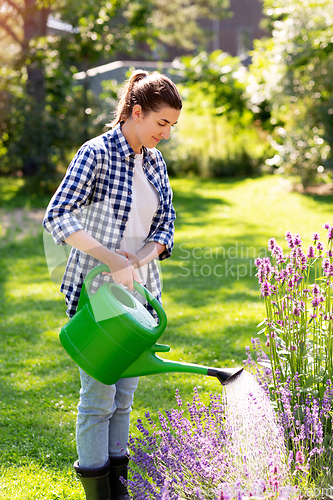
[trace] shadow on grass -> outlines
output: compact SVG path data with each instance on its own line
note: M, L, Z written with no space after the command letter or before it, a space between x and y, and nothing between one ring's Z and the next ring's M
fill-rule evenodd
M324 205L331 206L333 205L333 198L332 194L328 195L321 195L305 193L305 194L301 195L306 199L310 199L317 203L320 206Z
M23 464L33 461L41 465L60 466L72 463L76 456L74 437L76 408L79 390L79 379L77 366L72 362L63 349L58 338L59 327L66 322L64 301L55 284L50 281L43 252L42 237L38 236L10 243L1 247L0 270L0 336L2 348L0 354L0 426L2 463Z
M256 232L253 224L253 234L248 233L241 237L231 239L226 237L221 246L210 247L190 242L175 245L172 259L163 264L162 273L165 292L169 293L173 301L181 306L188 306L200 309L208 305L235 302L240 304L258 302L260 289L256 275L256 267L254 262L257 257L264 257L268 256L267 246L264 246L265 236L260 230Z
M210 223L209 214L217 205L230 205L230 203L220 198L202 196L196 189L191 192L177 191L174 194L173 202L177 215L176 224L176 228L180 228L184 225L190 226L194 224L198 224L198 219L200 219L200 225L203 226Z

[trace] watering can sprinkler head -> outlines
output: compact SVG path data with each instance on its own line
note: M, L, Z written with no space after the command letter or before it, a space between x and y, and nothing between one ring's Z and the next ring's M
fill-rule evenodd
M229 368L219 369L209 368L207 374L208 375L217 377L222 386L228 385L238 379L242 372L243 372L243 368L235 368L227 369Z

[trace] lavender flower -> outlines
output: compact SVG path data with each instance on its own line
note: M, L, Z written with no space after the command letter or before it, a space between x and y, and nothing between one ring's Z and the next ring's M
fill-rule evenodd
M328 227L327 237L329 241L333 239L333 229L331 226L329 229Z
M320 234L318 232L314 232L312 236L312 240L315 244L318 240L319 242L320 236Z
M294 234L293 242L294 246L297 246L298 247L302 245L302 241L300 235L301 234L296 234L295 236Z
M310 258L314 258L315 256L314 247L310 245L308 250L307 257Z
M261 293L262 297L267 297L271 295L271 287L268 281L266 281L262 284L261 289Z
M266 374L264 364L259 377L257 364L251 365L259 383L263 384L263 377L270 376L272 381L267 383L269 392L277 407L279 416L289 443L289 465L294 468L295 476L302 480L309 474L316 474L318 470L323 470L321 464L330 467L330 451L333 447L333 436L331 432L333 425L333 390L330 380L327 385L325 377L331 377L333 370L333 278L333 227L326 222L328 248L326 251L318 233L314 233L308 251L304 253L300 235L286 232L285 237L290 252L279 262L277 248L273 244L275 240L270 238L269 246L272 250L272 265L274 272L268 273L263 271L264 279L260 282L261 292L266 308L265 328L266 338L265 346L268 350L270 371ZM323 258L321 264L318 257ZM264 266L269 267L267 261Z
M273 251L274 250L276 246L276 242L275 238L271 238L268 243L268 246L269 250Z
M127 485L132 497L139 500L147 499L164 500L197 499L206 500L220 498L233 500L264 492L269 495L275 493L279 487L288 484L291 480L284 457L285 451L282 430L277 423L266 392L258 385L253 387L253 380L249 374L236 390L236 400L228 391L227 398L211 394L209 407L200 400L197 389L194 393L192 403L188 404L188 416L181 410L169 410L159 414L159 424L152 426L152 418L147 413L147 425L153 428L149 431L140 419L138 429L142 437L130 438L129 446L131 453L131 475ZM183 406L177 390L176 398L178 408ZM244 398L248 412L243 412ZM274 477L270 484L273 469Z

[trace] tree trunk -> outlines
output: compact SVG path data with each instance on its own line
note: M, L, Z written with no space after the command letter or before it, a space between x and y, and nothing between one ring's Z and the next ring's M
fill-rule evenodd
M43 124L44 120L45 100L45 80L43 68L41 64L34 55L29 46L32 39L46 35L47 21L49 10L44 8L39 8L36 0L25 0L24 32L23 53L30 61L27 67L28 80L27 81L27 93L31 100L31 105L26 118L25 133L22 139L26 146L23 161L23 175L37 175L40 171L42 166L47 162L47 158L46 154L47 146L46 142L47 138L45 128Z

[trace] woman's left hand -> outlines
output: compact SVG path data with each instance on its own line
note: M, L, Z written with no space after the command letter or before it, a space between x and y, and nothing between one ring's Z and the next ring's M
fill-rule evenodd
M140 266L140 262L138 257L136 254L132 253L122 250L116 250L116 253L120 255L125 256L132 266L136 269L138 269Z

